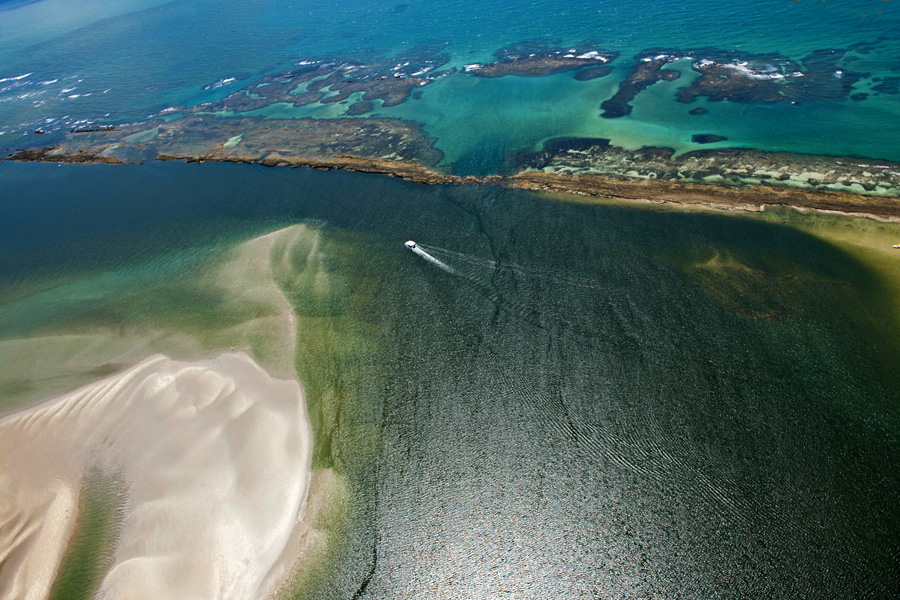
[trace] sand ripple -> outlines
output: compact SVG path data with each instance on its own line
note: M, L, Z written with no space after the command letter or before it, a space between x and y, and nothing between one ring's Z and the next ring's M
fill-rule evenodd
M0 421L0 598L46 598L76 525L80 480L89 469L123 477L127 487L127 502L112 565L101 584L98 598L155 599L229 599L260 597L269 570L276 564L301 516L309 485L310 435L302 394L298 383L273 379L245 354L226 354L216 359L187 363L155 355L129 370Z

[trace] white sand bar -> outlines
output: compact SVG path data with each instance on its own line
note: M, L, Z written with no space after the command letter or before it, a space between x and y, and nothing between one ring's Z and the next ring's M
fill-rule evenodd
M89 470L115 474L127 484L127 498L121 532L111 568L101 584L99 597L130 600L255 599L262 596L267 574L279 559L301 517L309 485L311 438L301 389L296 382L273 379L245 354L237 353L199 362L178 362L162 356L153 356L125 372L0 420L0 598L46 599L75 526L81 477Z

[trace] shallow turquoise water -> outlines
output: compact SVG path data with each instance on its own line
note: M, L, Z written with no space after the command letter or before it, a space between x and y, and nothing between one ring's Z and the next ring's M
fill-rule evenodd
M487 7L465 1L374 4L358 1L329 5L305 1L249 3L234 0L160 3L155 1L74 6L61 0L44 0L0 12L0 80L0 139L0 144L40 143L32 130L66 130L79 121L139 119L170 105L193 104L223 96L266 72L307 58L389 55L422 44L439 45L456 65L489 59L496 49L521 40L546 39L568 44L592 39L600 47L622 53L615 76L581 84L550 77L531 82L509 81L474 82L460 74L428 90L424 99L381 111L384 115L417 119L439 138L438 144L461 172L486 172L498 166L497 155L510 148L533 146L546 137L565 135L610 137L626 146L665 145L688 151L690 133L705 132L728 136L728 145L900 159L896 138L900 132L900 103L897 95L872 95L862 102L840 101L799 106L715 104L708 116L687 117L688 106L670 104L671 93L686 80L656 84L662 90L644 93L631 117L614 122L598 119L599 105L628 70L631 56L647 48L716 48L759 53L777 52L797 61L816 49L845 48L857 42L879 42L854 68L874 76L896 76L900 52L900 8L894 3L872 0L835 3L766 0L696 4L682 1L630 2L496 2ZM230 76L238 81L206 91L202 88Z

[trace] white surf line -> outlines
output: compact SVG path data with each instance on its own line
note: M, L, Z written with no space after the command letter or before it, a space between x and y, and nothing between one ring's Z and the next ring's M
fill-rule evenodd
M443 262L434 257L430 254L422 249L414 242L406 242L406 246L416 254L432 264L451 274L455 274L455 270Z

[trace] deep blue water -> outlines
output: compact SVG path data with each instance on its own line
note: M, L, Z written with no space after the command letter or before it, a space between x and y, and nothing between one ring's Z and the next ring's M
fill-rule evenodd
M0 11L5 10L10 10L29 4L36 2L41 0L0 0Z

